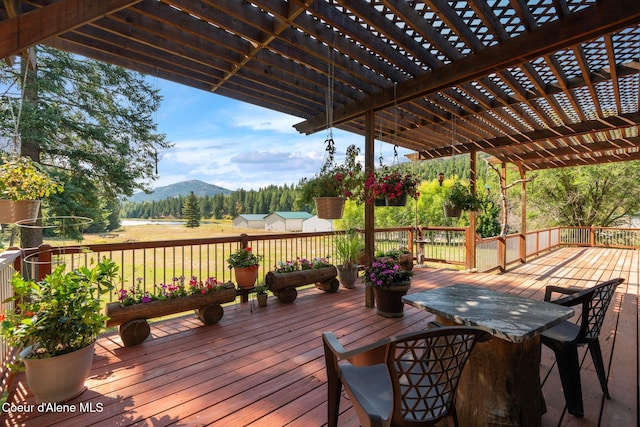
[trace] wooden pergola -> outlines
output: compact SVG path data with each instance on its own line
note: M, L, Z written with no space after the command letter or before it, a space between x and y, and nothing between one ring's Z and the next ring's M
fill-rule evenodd
M0 4L0 57L8 61L37 44L44 44L123 67L299 117L298 131L309 134L332 126L365 136L365 167L374 168L374 138L415 151L414 159L431 159L469 152L473 169L476 151L484 151L503 163L513 163L523 172L539 169L640 159L639 113L640 77L640 1L634 0L478 0L455 1L431 0L108 0L3 0ZM372 239L373 205L366 205L365 220L368 239Z

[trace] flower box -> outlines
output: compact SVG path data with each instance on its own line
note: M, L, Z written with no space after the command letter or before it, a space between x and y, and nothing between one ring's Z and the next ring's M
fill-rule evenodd
M137 345L148 337L150 330L147 319L169 315L194 309L198 317L204 324L214 324L222 318L224 311L220 304L234 301L236 297L236 288L232 285L223 289L213 291L200 295L191 295L159 301L153 301L146 303L141 303L125 306L118 302L108 303L105 309L105 313L109 318L106 324L107 327L120 325L119 332L125 346Z
M272 271L268 272L265 277L265 283L268 289L271 290L280 301L289 303L294 301L297 297L296 287L311 284L315 284L317 288L321 289L328 292L336 292L339 287L339 282L337 278L337 270L335 266L327 266L329 267L316 268L287 272L280 273Z

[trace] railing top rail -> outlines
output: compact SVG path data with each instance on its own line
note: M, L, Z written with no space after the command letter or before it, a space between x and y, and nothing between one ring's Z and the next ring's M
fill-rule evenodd
M13 266L16 260L21 257L22 251L18 249L12 249L0 252L0 268L4 268L6 266Z

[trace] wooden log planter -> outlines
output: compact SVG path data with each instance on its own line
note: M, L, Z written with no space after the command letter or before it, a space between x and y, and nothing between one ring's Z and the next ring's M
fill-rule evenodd
M124 306L117 302L106 304L105 313L109 318L106 324L107 327L120 325L119 332L124 346L132 346L142 342L150 335L150 327L147 319L179 313L193 309L200 320L206 325L215 324L223 317L224 310L221 304L235 301L237 293L233 283L226 283L223 289L214 291L201 295L193 295L160 301L155 301Z
M265 284L281 302L292 303L297 297L297 292L296 287L313 284L319 289L329 292L337 292L339 288L339 280L336 278L337 274L337 270L335 266L330 266L319 268L295 271L286 273L268 272L265 277Z

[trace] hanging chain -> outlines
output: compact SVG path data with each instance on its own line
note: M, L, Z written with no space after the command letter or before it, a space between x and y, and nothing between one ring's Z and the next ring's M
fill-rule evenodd
M328 81L327 85L326 106L326 110L325 112L327 120L327 140L332 140L333 138L332 132L333 120L333 113L334 91L335 72L334 53L334 46L332 42L332 45L327 44L328 48ZM335 39L335 32L333 36Z

